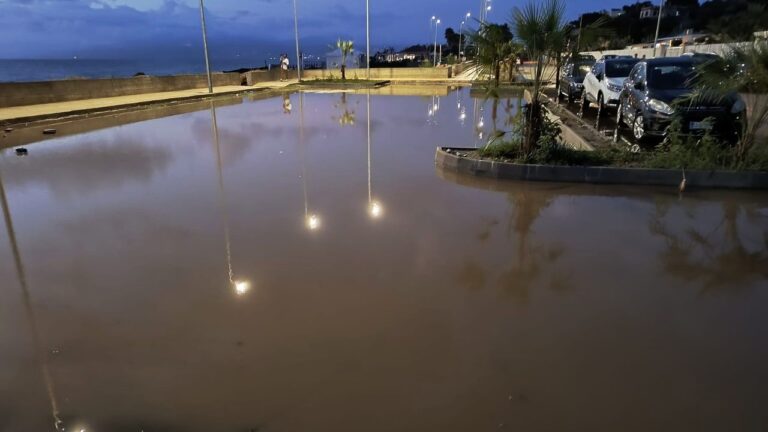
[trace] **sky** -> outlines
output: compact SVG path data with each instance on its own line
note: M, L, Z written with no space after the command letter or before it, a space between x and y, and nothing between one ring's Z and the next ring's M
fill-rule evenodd
M81 58L136 59L155 57L178 59L200 55L202 43L200 28L199 0L0 0L0 59L70 58L77 56ZM213 58L247 58L259 63L270 56L295 50L294 44L292 0L205 0L209 42ZM426 43L431 40L430 17L437 14L445 25L458 29L462 16L469 12L476 17L482 0L369 0L371 12L371 39L372 51L390 46L401 48L416 43ZM354 40L358 49L365 47L365 0L296 0L299 11L299 29L303 52L321 55L340 37ZM621 6L634 0L568 0L568 18L573 19L583 12ZM529 0L492 0L491 21L505 21L513 7Z

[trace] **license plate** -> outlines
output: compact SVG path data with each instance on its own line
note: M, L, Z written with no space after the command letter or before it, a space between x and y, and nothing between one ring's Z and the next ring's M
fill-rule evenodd
M712 129L712 124L709 122L690 122L689 125L689 129L694 130L708 130Z

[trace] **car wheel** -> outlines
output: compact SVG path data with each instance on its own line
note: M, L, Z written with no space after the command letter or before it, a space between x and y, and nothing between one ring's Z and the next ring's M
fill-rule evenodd
M644 123L644 119L642 113L637 113L633 122L632 128L633 136L638 143L642 141L646 138Z
M616 123L614 131L613 140L614 144L619 143L620 139L620 135L623 128L623 119L621 107L620 103L617 112L616 119Z
M587 91L583 91L580 103L580 108L578 113L579 117L583 117L585 110L589 107L589 103L587 99L586 92Z
M598 93L597 104L597 110L595 128L599 130L600 128L600 123L601 117L604 111L604 101L602 93Z

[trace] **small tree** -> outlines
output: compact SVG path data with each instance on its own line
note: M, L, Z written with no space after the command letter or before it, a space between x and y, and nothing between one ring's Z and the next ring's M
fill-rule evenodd
M540 97L545 79L545 70L551 59L557 59L565 49L566 35L566 27L564 22L565 6L563 0L545 0L539 1L529 0L528 4L521 8L514 8L513 13L513 20L516 34L521 41L529 57L536 62L532 82L530 103L524 108L525 122L521 148L523 153L528 154L535 149L542 131L542 125L544 114ZM549 75L553 73L550 67Z
M503 64L508 63L513 64L518 50L517 45L512 42L513 36L507 23L503 25L486 23L482 23L479 30L470 34L470 37L477 50L477 54L471 63L471 67L481 75L485 75L493 79L494 86L498 87L501 76L501 68Z
M352 40L345 41L339 38L336 45L340 51L342 56L341 66L341 70L342 80L346 80L346 68L347 58L349 54L353 51L354 46Z

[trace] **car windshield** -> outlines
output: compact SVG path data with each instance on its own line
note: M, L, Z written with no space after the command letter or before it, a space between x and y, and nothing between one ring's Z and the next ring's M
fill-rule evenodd
M577 78L581 78L583 79L590 71L592 67L592 64L576 64L578 65L574 65L573 77Z
M691 64L673 64L669 65L663 65L649 66L647 77L648 86L655 89L690 89L695 75L695 67Z
M605 73L606 77L613 78L617 78L628 77L631 70L638 61L639 60L631 59L633 60L621 61L612 61L606 62L605 69Z

